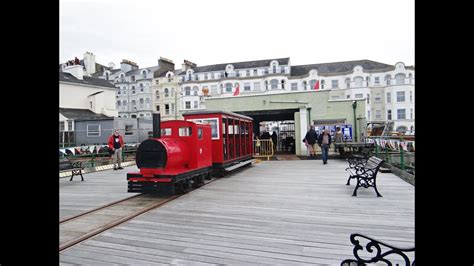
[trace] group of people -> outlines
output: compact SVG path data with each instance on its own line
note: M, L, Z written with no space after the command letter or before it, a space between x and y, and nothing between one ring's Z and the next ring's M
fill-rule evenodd
M327 164L328 158L329 147L332 142L332 138L329 129L325 129L322 133L318 135L314 128L314 125L311 125L309 131L307 132L303 141L307 146L310 153L310 159L315 159L316 153L316 143L321 147L323 164ZM334 142L337 143L343 143L343 135L339 127L337 127L336 130Z

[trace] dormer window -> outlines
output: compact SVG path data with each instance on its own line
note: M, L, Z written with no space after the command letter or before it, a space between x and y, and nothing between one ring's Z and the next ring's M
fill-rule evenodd
M143 78L146 78L146 75L147 73L145 69L142 73Z

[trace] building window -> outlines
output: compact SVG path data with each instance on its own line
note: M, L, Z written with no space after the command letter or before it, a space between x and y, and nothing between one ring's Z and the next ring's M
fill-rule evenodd
M397 94L397 102L405 102L405 92L403 91L398 91Z
M371 121L370 120L371 118L370 117L370 110L368 110L367 113L367 120Z
M140 114L140 117L144 117L144 114Z
M142 73L142 77L145 79L146 78L146 74L147 74L145 69Z
M285 89L285 80L281 80L281 88L284 89Z
M160 98L159 91L158 89L156 92L156 99L158 102Z
M226 83L225 86L225 91L228 93L232 92L232 83Z
M60 121L59 124L60 132L66 131L65 130L65 121Z
M278 89L278 80L274 79L273 78L270 82L271 86L272 91L273 90Z
M387 110L387 120L392 120L392 111L391 110Z
M93 102L91 100L89 103L90 105L90 109L93 109Z
M257 69L254 69L253 74L253 76L257 76L258 74Z
M305 81L304 80L302 86L303 84L303 89L306 90L307 90L307 82Z
M387 103L391 103L391 92L387 92L386 95L386 101Z
M391 84L390 79L391 81L391 76L390 75L386 75L385 78L386 84L389 85Z
M398 73L400 74L395 75L396 83L396 85L404 85L405 83L405 81L406 75L402 73Z
M160 106L158 104L156 107L156 111L160 112L158 111L160 111Z
M217 87L217 85L211 85L211 95L216 94L218 94Z
M272 73L276 73L277 69L276 71L276 66L274 63L272 66Z
M338 80L331 80L331 88L338 88Z
M410 108L410 119L413 119L413 108Z
M121 105L126 106L127 106L127 101L125 100L123 100L123 104Z
M135 76L131 76L131 81L135 81Z
M194 101L194 107L192 108L197 109L198 107L198 101Z
M165 99L167 97L169 97L169 90L170 89L166 88L164 90L164 95Z
M367 99L367 104L370 104L370 94L367 94L366 101Z
M350 78L346 78L345 80L346 86L346 88L350 88L350 81L351 83Z
M363 94L361 93L357 93L359 94L355 94L355 98L363 98Z
M133 125L125 125L125 135L133 135L134 131L133 129Z
M381 95L382 94L378 93L374 95L374 103L378 103L381 102Z
M175 106L172 102L171 104L171 108L170 113L173 114L175 113Z
M410 102L413 102L413 91L411 91L409 92Z
M374 83L377 85L381 84L380 83L380 77L375 77L374 79Z
M190 101L186 101L185 104L185 109L191 109L191 102Z
M135 88L135 86L132 86L132 94L135 94L136 93Z
M244 83L244 91L250 91L251 89L251 87L250 83Z
M165 115L169 115L170 113L170 108L169 104L165 104Z
M254 82L254 91L260 91L260 82Z
M366 78L366 86L369 87L370 78L368 75Z
M361 77L355 77L354 79L354 83L355 87L360 88L358 87L362 87L363 78Z
M74 121L70 120L66 122L68 123L67 124L68 126L67 131L74 131L73 126L73 122Z
M381 119L381 110L376 110L375 113L376 111L375 115L375 119Z
M246 76L249 77L250 75L250 70L246 70Z
M190 96L191 94L191 87L187 86L184 88L185 94L185 96Z
M87 124L87 136L90 137L100 137L100 124Z
M295 81L294 83L291 83L291 90L294 91L292 90L297 90L298 88L297 84L298 85Z
M198 96L198 92L199 88L196 86L194 86L193 89L193 94L194 96Z
M139 84L140 90L140 92L144 92L144 89L143 84Z
M314 87L317 81L318 80L312 79L314 80L310 80L309 84L310 86L310 90L316 89Z
M404 109L397 109L397 118L398 120L405 119L406 119L406 110Z
M117 106L120 107L121 105L121 101L119 101L121 100L117 101Z

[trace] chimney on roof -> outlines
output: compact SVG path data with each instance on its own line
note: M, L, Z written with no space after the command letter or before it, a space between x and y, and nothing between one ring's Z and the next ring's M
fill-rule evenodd
M95 56L93 53L89 52L85 52L83 57L84 67L86 68L86 72L90 75L95 73L97 71L96 69L96 65Z
M184 60L184 63L182 65L182 70L185 71L188 69L192 68L196 68L197 66L196 64L190 61L186 60Z
M71 74L78 79L83 80L83 74L84 76L83 67L82 65L73 65L71 66L66 66L63 70L63 72L69 73Z
M137 64L137 63L124 59L123 59L121 63L121 70L124 72L126 72L137 69L140 67Z
M175 70L175 66L172 60L167 59L162 57L159 58L158 63L159 68L154 72L154 78L157 78L164 73L168 72L169 71L173 71Z

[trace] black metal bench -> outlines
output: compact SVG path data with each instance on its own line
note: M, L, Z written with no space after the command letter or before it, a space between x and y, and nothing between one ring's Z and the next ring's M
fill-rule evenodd
M378 197L383 197L378 191L376 185L376 177L380 167L384 161L384 160L374 156L371 156L366 163L361 162L353 164L352 168L346 168L350 175L347 181L346 185L349 185L351 179L357 179L357 183L352 196L357 196L357 191L360 186L366 188L370 187L374 187Z
M84 168L82 165L82 161L76 161L74 162L72 161L68 158L63 158L65 159L60 159L59 166L60 173L67 172L71 171L70 172L72 173L71 177L69 181L72 181L75 174L76 175L80 175L81 177L81 181L84 181L83 174L82 176L82 171Z
M346 158L346 159L349 164L349 166L345 169L346 171L349 169L355 169L356 166L362 166L366 164L368 159L368 157L367 156L359 155L352 155Z
M396 259L404 262L406 266L415 266L415 259L411 263L407 253L411 252L415 253L415 247L411 248L401 248L395 247L373 239L364 235L355 233L357 234L351 234L350 239L351 242L354 246L353 252L355 259L347 259L341 262L341 266L350 266L355 265L360 266L365 265L368 263L384 262L387 265L392 265L392 261ZM364 240L364 243L369 242L365 245L366 249L364 252L364 244L361 244L360 240ZM400 265L398 262L396 265Z

